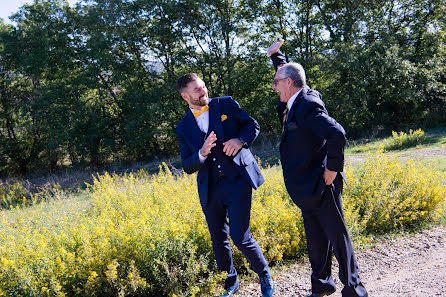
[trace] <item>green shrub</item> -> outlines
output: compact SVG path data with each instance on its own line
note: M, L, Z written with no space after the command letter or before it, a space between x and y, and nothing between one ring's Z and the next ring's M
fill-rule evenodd
M354 172L349 168L346 173L350 185L344 188L344 208L349 225L356 234L381 234L395 229L416 227L423 222L433 221L439 218L442 212L441 205L445 200L446 189L442 184L445 179L445 174L428 167L419 162L411 160L404 163L399 162L396 156L385 155L381 150L369 156L366 161Z
M64 296L85 296L170 295L175 294L191 296L198 294L207 296L213 292L223 276L217 269L205 220L198 200L195 175L176 177L165 166L158 175L150 176L143 172L121 176L106 174L97 178L88 190L90 207L80 212L77 206L70 208L61 206L68 201L59 201L38 204L28 209L17 209L0 213L0 247L0 258L3 263L0 270L0 295ZM293 257L302 252L304 242L302 225L297 207L293 205L286 193L279 170L275 168L266 173L267 181L255 194L252 213L252 230L270 261ZM249 266L244 257L234 248L235 264L240 271L247 271ZM43 215L46 207L65 209L56 215Z
M39 203L27 208L16 208L0 211L0 296L207 296L214 294L224 275L218 272L213 255L209 234L198 199L195 175L174 176L165 165L159 174L151 176L144 172L120 176L107 174L97 177L84 196ZM355 236L380 233L399 228L411 227L423 222L435 220L441 212L439 206L445 202L445 187L439 186L445 177L413 161L403 164L379 152L372 156L356 171L351 168L346 169L350 185L344 189L344 206L347 223ZM251 220L252 232L270 263L300 257L305 249L305 239L300 211L291 201L284 186L280 167L277 166L263 171L267 182L254 193ZM247 272L249 266L245 258L234 248L234 260L238 271Z
M386 151L403 149L412 147L421 144L425 138L424 131L420 129L413 131L411 128L408 134L402 131L398 133L392 130L392 137L385 142L384 149Z
M16 206L27 206L43 201L48 200L52 197L58 196L56 194L60 193L61 187L57 184L46 187L47 186L39 187L19 181L6 182L4 183L0 181L0 209L7 209L12 208Z

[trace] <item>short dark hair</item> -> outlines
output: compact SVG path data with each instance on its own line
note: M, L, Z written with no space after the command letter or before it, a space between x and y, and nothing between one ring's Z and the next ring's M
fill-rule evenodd
M177 79L176 86L177 90L181 93L187 86L191 81L194 81L198 79L199 78L197 74L195 73L187 73L185 74L184 74Z

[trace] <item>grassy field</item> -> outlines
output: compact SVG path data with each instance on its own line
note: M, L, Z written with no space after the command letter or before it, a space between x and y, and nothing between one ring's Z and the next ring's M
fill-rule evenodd
M374 152L382 147L388 155L396 155L400 160L405 161L411 159L420 161L427 166L431 166L443 172L446 172L446 128L436 128L438 129L426 130L424 136L419 141L404 145L395 150L385 150L386 146L396 137L390 136L385 138L373 139L363 139L349 142L345 152L347 161L349 161L353 164L357 164L362 162L366 158L367 154Z
M177 175L177 160L174 158L155 175L145 172L110 175L105 173L89 179L90 185L86 190L80 186L72 192L58 187L35 194L26 205L0 210L0 296L208 296L217 289L222 277L217 271L207 230L198 200L194 175L188 176ZM418 143L385 153L375 151L391 141L392 137L357 144L347 149L346 173L350 182L344 193L344 207L346 220L356 244L366 244L371 238L392 232L414 229L445 221L446 191L445 157L446 128L433 131L427 131ZM254 192L251 229L271 264L301 257L305 249L305 238L299 210L290 200L283 184L280 166L266 166L277 163L277 144L271 141L253 149L261 157L266 183ZM249 265L237 250L234 255L236 264L242 273L249 273ZM18 204L24 190L16 186ZM154 164L141 166L152 168Z
M446 128L436 128L436 129L425 130L425 136L420 142L410 146L402 147L399 151L415 150L428 148L431 149L439 148L446 149ZM360 154L375 151L381 146L385 146L393 136L382 138L369 138L351 141L349 141L346 151L347 154Z

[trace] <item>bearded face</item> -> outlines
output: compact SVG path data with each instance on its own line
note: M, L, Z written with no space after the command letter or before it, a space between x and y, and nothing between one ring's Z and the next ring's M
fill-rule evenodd
M181 94L183 98L187 101L192 108L199 109L209 103L208 92L204 82L199 78L197 80L189 82L187 86Z

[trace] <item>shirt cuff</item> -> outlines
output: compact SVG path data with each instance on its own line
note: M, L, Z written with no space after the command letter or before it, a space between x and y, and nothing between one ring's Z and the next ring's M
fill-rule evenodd
M204 162L207 158L207 156L203 156L201 153L200 149L198 152L198 154L200 162L200 163L204 163Z

